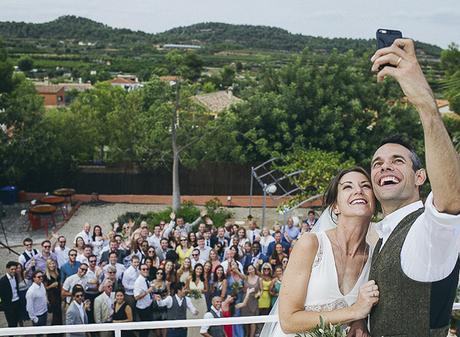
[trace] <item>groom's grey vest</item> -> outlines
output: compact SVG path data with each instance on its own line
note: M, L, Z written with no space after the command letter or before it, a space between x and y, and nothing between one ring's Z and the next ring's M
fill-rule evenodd
M379 302L373 309L370 316L370 332L373 337L387 336L412 337L446 337L452 308L458 282L460 264L459 260L450 275L441 281L431 283L415 281L406 276L402 270L400 257L403 244L410 228L419 215L423 213L424 207L404 217L393 231L380 252L379 251L382 244L382 238L378 242L374 251L369 279L375 281L379 288L380 295Z
M221 326L213 326L209 327L208 333L213 337L224 337L226 336L224 330L223 325L219 325ZM218 319L220 317L214 312L215 311L211 309L209 312L212 314L215 319Z

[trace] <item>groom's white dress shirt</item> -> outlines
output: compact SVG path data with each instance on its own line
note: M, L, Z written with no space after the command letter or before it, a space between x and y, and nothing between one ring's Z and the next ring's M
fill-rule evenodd
M433 196L431 191L424 205L420 200L397 210L387 216L381 221L375 224L375 228L379 236L383 240L382 248L394 229L404 217L422 207L425 206L425 210L416 220L409 231L402 248L401 255L401 263L402 269L407 276L416 281L425 282L433 282L446 278L452 271L458 258L460 243L460 215L452 215L438 212L433 203Z

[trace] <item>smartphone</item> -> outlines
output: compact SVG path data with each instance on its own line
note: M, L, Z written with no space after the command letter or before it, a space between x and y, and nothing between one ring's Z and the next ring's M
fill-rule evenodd
M391 46L396 39L401 38L402 38L402 32L398 30L382 29L378 29L376 33L377 47L377 49L379 49ZM393 65L389 64L384 64L379 67L379 71L383 69L385 66L389 66L394 67Z
M378 29L376 33L377 46L377 50L382 48L391 46L396 39L401 38L402 38L402 32L398 30L382 29Z

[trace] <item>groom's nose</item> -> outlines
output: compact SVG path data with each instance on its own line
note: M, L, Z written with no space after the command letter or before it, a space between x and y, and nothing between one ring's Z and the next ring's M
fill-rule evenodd
M381 171L389 170L393 170L393 165L391 161L384 161L380 167Z

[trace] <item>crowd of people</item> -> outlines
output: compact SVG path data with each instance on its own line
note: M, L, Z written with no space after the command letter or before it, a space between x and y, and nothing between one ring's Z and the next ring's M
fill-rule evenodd
M24 249L16 261L9 261L6 265L6 275L0 278L0 298L9 327L21 326L29 318L34 326L46 325L49 314L52 325L166 320L171 319L234 317L268 314L278 296L291 249L300 235L311 230L316 220L314 211L309 211L307 220L301 221L296 217L289 217L285 225L275 225L270 229L266 227L260 229L250 216L244 226L229 223L222 227L215 226L204 210L193 223L187 223L172 212L169 221L162 221L158 224L136 223L131 220L123 224L114 223L111 231L105 235L99 225L84 224L82 231L70 242L65 236L54 235L54 239L41 241L41 249L34 249L32 238L23 239ZM243 327L239 325L216 327L156 329L153 333L157 337L176 336L200 336L255 337L258 327L254 324ZM150 330L139 330L138 337L148 337ZM134 331L123 331L124 337L133 337ZM69 337L84 337L85 333L71 333ZM109 337L112 332L100 332L101 337Z

